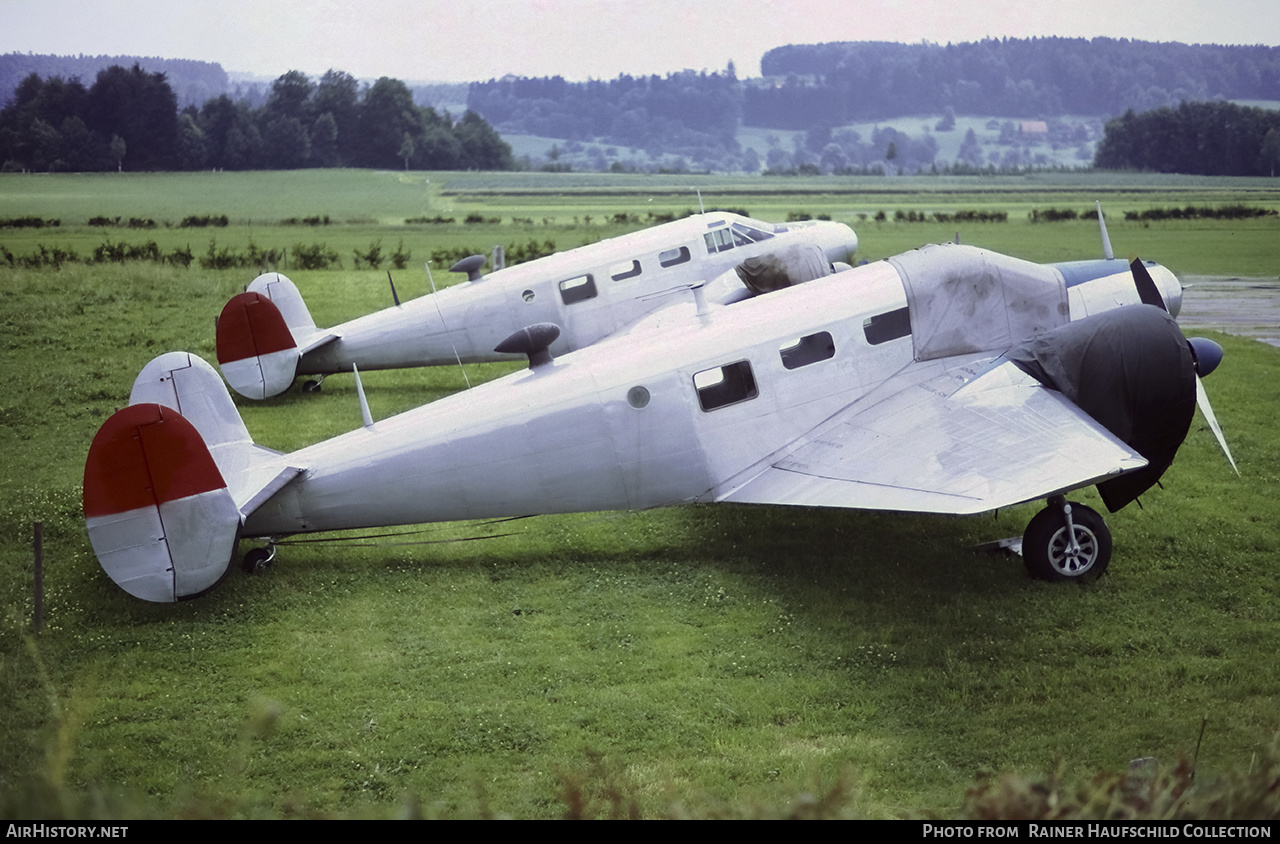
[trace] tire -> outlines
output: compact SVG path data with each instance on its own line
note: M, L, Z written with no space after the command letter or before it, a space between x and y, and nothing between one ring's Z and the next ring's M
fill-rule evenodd
M305 380L302 386L303 393L319 393L322 387L321 382L317 380Z
M266 548L253 548L245 554L241 564L244 571L250 574L261 574L271 567L273 554Z
M1080 552L1074 556L1067 553L1066 517L1059 505L1051 505L1040 511L1029 523L1023 537L1022 552L1027 571L1033 578L1048 581L1065 581L1090 582L1102 576L1108 566L1112 551L1111 534L1103 519L1096 511L1082 504L1071 502L1072 520Z

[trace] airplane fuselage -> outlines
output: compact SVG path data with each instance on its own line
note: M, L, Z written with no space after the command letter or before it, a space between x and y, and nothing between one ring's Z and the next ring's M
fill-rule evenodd
M614 333L664 305L688 285L710 281L746 259L801 241L817 244L830 262L845 262L856 247L857 238L847 225L829 222L769 224L725 213L708 213L499 270L479 280L465 282L332 328L338 339L303 355L298 365L298 375L346 372L354 364L365 370L518 359L494 352L494 347L518 327L538 322L553 322L561 327L561 336L550 350L556 355L583 348Z
M908 310L908 288L898 264L883 261L729 305L708 305L700 315L691 300L596 345L279 458L279 465L306 467L306 472L247 518L242 535L263 536L384 525L544 513L644 508L686 502L717 500L759 472L776 452L854 402L874 402L883 384L921 383L961 360L978 366L1004 352L967 339L944 358L922 361ZM1042 267L999 256L1001 272L1020 273L1064 291L1059 322L1139 301L1126 263L1115 261ZM1181 287L1166 269L1149 265L1162 294L1175 312Z

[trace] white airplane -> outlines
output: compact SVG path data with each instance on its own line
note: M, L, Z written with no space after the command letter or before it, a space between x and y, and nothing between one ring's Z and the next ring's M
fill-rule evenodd
M932 246L726 305L695 296L586 349L553 358L557 326L541 322L514 333L502 347L529 355L529 368L384 420L372 421L357 380L365 425L351 432L285 455L254 444L216 370L194 354L169 352L143 367L126 407L106 421L92 443L85 469L84 508L90 541L107 575L132 595L155 602L193 598L215 587L229 572L240 538L266 537L243 561L249 571L269 565L278 541L292 534L439 521L715 502L738 502L956 514L977 513L1037 499L1049 500L1024 533L1021 553L1034 577L1073 580L1102 574L1112 553L1109 530L1095 510L1065 500L1065 492L1096 484L1110 510L1124 506L1157 481L1188 432L1200 381L1222 355L1211 341L1187 341L1167 312L1178 313L1182 288L1172 273L1156 264L1107 260L1041 265L966 246ZM1200 403L1226 449L1205 399Z
M763 278L745 272L719 288L730 298L772 285L767 257L793 253L801 243L816 253L818 270L791 274L801 282L847 261L858 245L855 233L845 224L823 221L771 224L727 212L708 212L481 275L484 256L470 256L451 268L469 275L464 283L394 306L329 329L318 329L294 283L280 273L264 273L225 305L217 324L217 358L226 381L245 398L262 399L285 392L298 376L319 376L303 382L313 392L327 374L351 371L352 365L368 370L519 359L493 349L517 328L539 322L555 322L562 332L550 351L556 355L587 346L615 333L671 301L671 296L693 284L702 284L748 262Z

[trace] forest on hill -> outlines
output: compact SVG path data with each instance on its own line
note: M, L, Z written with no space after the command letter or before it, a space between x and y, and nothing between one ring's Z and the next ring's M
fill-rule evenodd
M570 82L560 77L528 78L511 76L472 84L466 104L505 134L568 139L571 149L588 142L629 148L695 168L777 172L908 172L1062 165L1065 150L1072 166L1088 165L1103 122L1130 111L1143 112L1193 101L1280 100L1280 47L1195 45L1110 39L1037 38L989 40L960 44L849 42L779 47L763 56L761 78L739 79L732 63L723 70ZM909 116L942 117L919 135L883 125L852 131L848 125L900 121ZM937 133L955 131L957 117L982 115L984 123L959 128L965 139L948 155L940 155ZM758 148L740 145L743 128L801 134L789 146L774 135ZM555 155L547 167L568 166Z
M64 56L41 54L8 53L0 55L0 108L8 104L22 81L33 73L43 79L60 78L67 81L94 79L100 71L112 66L130 67L136 64L150 73L163 73L181 108L202 103L222 94L233 93L234 89L227 72L217 63L193 60L152 57L93 55Z
M560 78L509 77L472 84L467 104L503 131L577 139L600 137L640 147L655 135L670 134L678 144L683 130L717 138L736 125L797 130L913 115L964 114L1043 120L1065 114L1108 117L1196 100L1231 99L1280 100L1280 47L1193 45L1108 39L1037 38L993 40L949 45L854 42L778 47L763 56L761 78L739 80L732 64L722 72L681 72L667 75L570 82Z
M459 121L428 103L461 100L461 86L409 85L397 80L360 81L333 69L316 81L295 70L268 84L235 82L216 64L147 59L124 81L122 65L111 66L118 93L162 81L177 104L156 104L156 130L150 135L92 104L105 90L99 81L88 88L79 78L103 58L0 55L0 161L9 169L105 169L283 168L325 166L508 168L803 173L873 173L958 172L1090 166L1204 173L1265 174L1276 168L1273 112L1233 112L1229 100L1280 101L1280 48L1144 42L1124 39L990 39L960 44L847 42L779 47L764 55L760 78L740 79L732 62L724 69L573 82L557 77L506 77L470 84ZM529 139L517 158L498 134ZM14 83L15 67L41 67ZM1178 144L1143 136L1158 128Z
M364 86L347 73L331 70L315 82L299 71L290 71L271 83L270 94L259 108L224 93L181 109L164 72L147 72L136 63L130 68L114 65L99 71L93 84L87 87L79 80L29 73L0 112L0 167L6 171L44 171L248 169L286 169L343 166L418 169L509 169L513 164L510 148L484 119L470 110L457 120L430 107L418 107L404 82L385 77Z
M743 116L748 125L807 129L820 119L835 125L855 120L880 119L908 114L936 114L950 108L959 114L985 114L1014 118L1044 118L1067 114L1106 117L1193 101L1224 99L1280 100L1280 47L1197 45L1120 39L1033 38L1029 39L992 39L958 44L853 42L778 47L762 58L762 79L744 89Z

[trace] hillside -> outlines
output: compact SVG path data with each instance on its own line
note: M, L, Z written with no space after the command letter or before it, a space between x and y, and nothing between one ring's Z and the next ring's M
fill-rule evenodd
M198 105L229 90L228 76L220 64L193 60L152 57L95 55L60 56L16 53L0 54L0 108L8 104L14 91L22 80L34 72L42 78L59 77L66 79L79 78L86 86L92 83L100 71L114 65L131 68L135 63L148 73L163 73L177 98L180 109L189 105Z
M718 73L683 71L666 75L571 83L561 78L505 78L472 84L467 104L505 135L561 139L530 155L525 144L512 141L531 166L584 169L648 167L718 171L914 172L939 167L1074 167L1090 161L1104 122L1129 110L1142 111L1190 100L1280 101L1280 48L1156 43L1111 39L996 39L949 45L854 42L780 47L764 55L761 78L739 80L732 64Z

